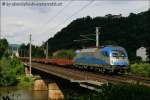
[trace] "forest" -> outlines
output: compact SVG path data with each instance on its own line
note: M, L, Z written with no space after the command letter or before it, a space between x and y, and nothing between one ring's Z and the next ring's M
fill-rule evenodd
M79 18L73 21L67 26L55 34L55 36L48 39L49 49L50 51L54 51L64 49L76 49L95 46L95 41L84 41L76 42L73 40L78 40L82 39L79 35L95 34L95 27L101 27L100 32L100 37L99 35L100 40L100 42L99 40L101 46L108 45L116 45L123 46L127 51L130 59L135 59L136 57L136 50L140 47L144 46L147 50L147 54L150 59L150 8L148 11L142 12L137 14L131 13L126 17L114 17L113 15L109 14L109 16L99 17L92 18L89 16L81 18ZM95 39L95 36L91 36L88 38L92 38ZM47 44L42 44L45 45Z

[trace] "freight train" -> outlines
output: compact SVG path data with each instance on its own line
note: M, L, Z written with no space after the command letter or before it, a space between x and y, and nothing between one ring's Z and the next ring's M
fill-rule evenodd
M129 64L128 56L126 51L123 47L117 46L108 45L100 48L92 48L77 50L76 53L77 53L73 60L69 60L71 59L55 58L46 59L44 58L34 58L33 57L32 62L34 62L49 64L53 64L61 66L71 66L71 68L76 68L92 70L97 70L101 72L123 72L127 70L128 70ZM23 60L28 60L28 58L20 58Z

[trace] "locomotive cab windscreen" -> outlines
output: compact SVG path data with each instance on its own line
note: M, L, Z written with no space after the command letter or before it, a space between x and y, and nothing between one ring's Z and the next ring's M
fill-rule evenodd
M129 62L128 63L128 58L127 54L125 50L112 50L112 52L110 54L110 61L111 65L117 65L124 66L128 66Z
M118 57L116 58L121 57L127 57L126 52L122 50L113 50L112 53L112 57Z

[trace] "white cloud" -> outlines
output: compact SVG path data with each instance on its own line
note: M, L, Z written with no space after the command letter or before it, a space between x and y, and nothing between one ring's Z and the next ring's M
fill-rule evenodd
M2 35L7 38L10 43L18 43L28 42L29 33L33 33L33 43L38 45L42 44L42 41L46 41L49 37L51 37L58 31L69 24L71 21L81 17L88 16L88 15L94 17L99 16L103 16L110 13L113 14L120 14L120 13L124 16L128 16L130 12L137 13L148 10L149 6L149 1L147 0L143 1L138 0L136 1L134 0L130 1L126 0L122 1L116 0L118 1L109 0L103 1L105 0L99 0L101 1L96 0L81 11L79 11L80 9L89 3L89 1L60 1L62 2L62 6L53 6L47 7L41 6L43 7L37 6L30 7L26 6L10 6L12 7L2 6L1 20L3 21L1 23ZM76 12L77 12L74 16L73 14ZM72 17L69 16L73 15ZM70 18L67 20L65 19Z

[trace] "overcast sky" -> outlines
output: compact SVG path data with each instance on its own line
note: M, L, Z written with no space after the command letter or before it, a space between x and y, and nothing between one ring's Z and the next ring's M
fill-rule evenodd
M99 16L103 16L107 14L121 14L124 16L128 16L131 12L133 13L137 13L148 10L149 8L149 4L150 4L148 0L96 0L92 2L93 1L87 0L77 0L73 1L57 0L43 0L45 1L40 0L36 1L32 0L31 1L27 0L22 0L24 1L18 0L11 1L7 0L1 0L1 23L0 21L1 27L1 33L2 37L6 37L10 44L15 44L28 43L29 39L29 33L33 34L32 35L32 40L33 44L40 45L49 38L53 36L64 27L66 27L69 23L77 18L88 16L94 17ZM43 6L38 4L43 3ZM34 3L35 5L32 4Z

